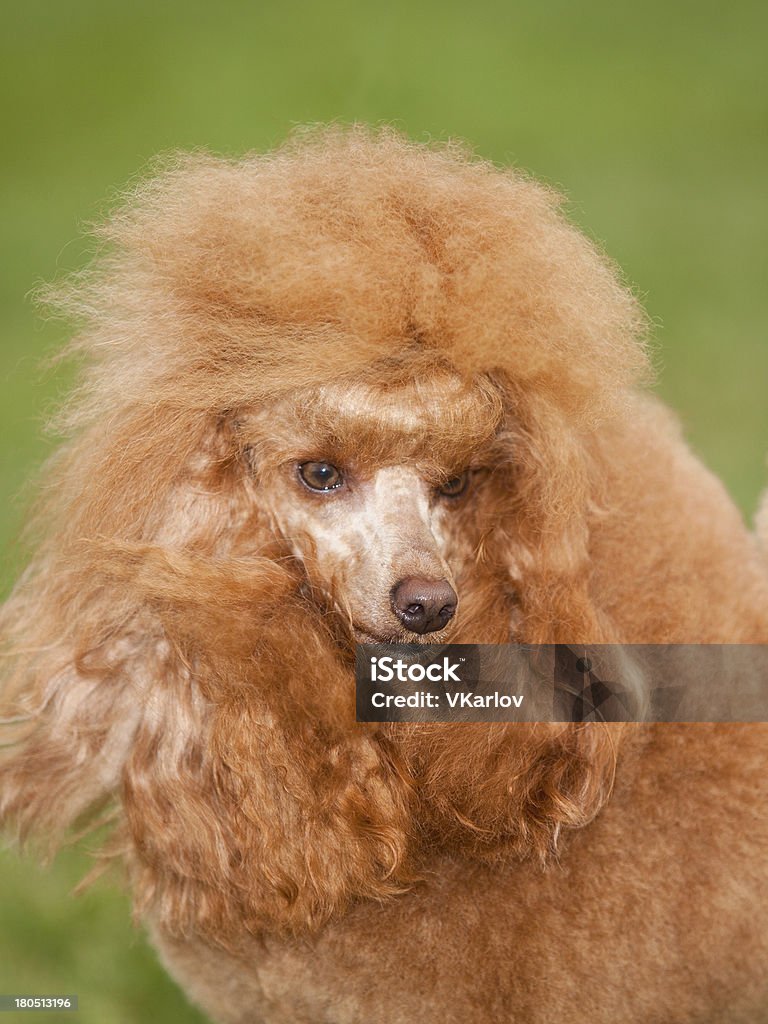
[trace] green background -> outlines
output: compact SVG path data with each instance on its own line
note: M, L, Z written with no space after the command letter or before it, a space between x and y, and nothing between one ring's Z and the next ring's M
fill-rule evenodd
M4 6L0 42L2 89L0 412L0 593L8 589L21 557L14 538L23 518L23 483L45 454L42 425L68 374L41 369L41 359L67 337L63 324L42 322L28 295L35 286L81 265L88 253L82 227L106 212L118 191L159 151L199 146L230 154L276 144L297 124L332 120L394 123L417 139L462 136L487 158L524 167L569 194L572 216L621 264L655 321L660 391L680 413L690 443L726 482L745 514L751 515L764 479L768 434L768 347L765 342L768 134L766 60L768 9L763 2L591 2L461 3L450 0L315 3L74 0L68 3L29 1ZM0 853L0 991L78 992L79 1015L27 1014L24 1019L76 1019L90 1023L200 1020L165 976L139 933L130 929L127 897L104 881L76 900L68 894L87 865L87 854L69 851L48 872Z

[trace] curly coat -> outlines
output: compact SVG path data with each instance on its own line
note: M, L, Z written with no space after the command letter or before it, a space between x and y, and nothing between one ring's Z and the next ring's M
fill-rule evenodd
M201 155L179 157L134 191L100 232L106 244L93 269L54 297L83 326L72 347L85 361L84 377L59 421L69 437L46 468L36 523L37 555L2 611L8 651L5 691L19 718L0 768L1 816L24 836L37 832L56 844L73 824L105 810L114 827L106 852L126 862L137 905L170 968L213 1018L223 1021L636 1021L748 1020L767 1000L768 914L754 902L768 878L763 727L445 726L356 724L352 680L354 637L342 603L276 530L260 482L270 460L279 464L300 409L316 409L329 386L368 388L370 411L365 424L325 417L324 430L362 459L400 461L439 476L481 448L489 473L454 527L464 544L454 642L765 642L768 638L768 577L757 546L722 488L688 450L671 415L644 390L650 376L642 313L605 258L561 216L559 196L522 176L474 159L459 146L417 146L388 131L330 129L302 134L271 155L227 160ZM422 418L404 439L383 411L394 393ZM423 400L424 384L447 375L464 389L463 402Z

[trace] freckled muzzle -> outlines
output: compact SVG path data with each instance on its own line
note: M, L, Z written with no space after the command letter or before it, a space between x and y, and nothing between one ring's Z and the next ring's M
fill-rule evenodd
M418 634L425 634L443 629L454 616L458 601L457 595L446 579L436 580L413 576L403 579L392 588L391 601L394 612L406 628Z

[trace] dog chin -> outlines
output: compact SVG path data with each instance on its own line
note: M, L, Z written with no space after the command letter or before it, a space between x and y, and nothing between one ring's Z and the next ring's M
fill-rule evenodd
M359 644L442 644L446 642L449 629L421 635L405 630L400 631L378 632L365 627L353 625L353 634L355 642Z

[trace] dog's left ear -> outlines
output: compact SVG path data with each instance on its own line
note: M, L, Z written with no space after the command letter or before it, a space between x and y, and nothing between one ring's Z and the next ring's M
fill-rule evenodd
M590 588L590 533L592 520L604 497L595 493L594 460L590 426L544 392L523 394L508 393L506 422L496 441L494 480L494 504L505 511L496 517L495 555L511 578L522 611L521 640L533 643L569 642L592 643L616 642L620 639L606 614L595 604Z
M562 833L585 826L597 815L612 791L618 750L624 728L622 723L498 723L476 727L454 723L414 727L402 739L403 752L419 782L420 809L419 818L427 842L492 860L505 853L525 858L532 856L543 861L557 851Z

